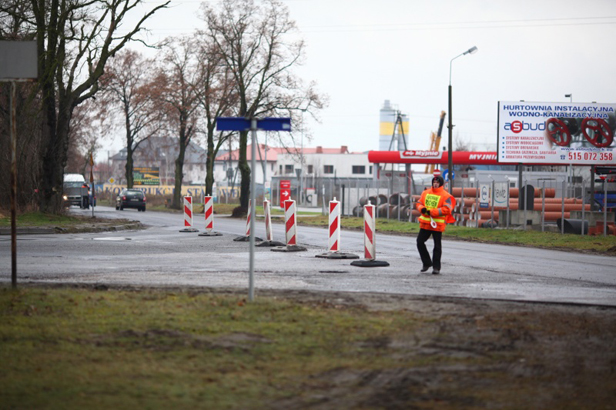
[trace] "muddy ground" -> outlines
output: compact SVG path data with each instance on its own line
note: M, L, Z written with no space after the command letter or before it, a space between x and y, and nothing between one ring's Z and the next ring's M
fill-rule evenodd
M361 293L260 290L255 297L273 297L313 306L343 309L352 307L375 311L405 310L412 313L419 324L415 331L392 338L376 337L365 342L366 346L401 363L422 363L415 367L397 366L380 369L336 368L321 374L313 374L301 380L288 382L301 384L302 395L270 403L266 408L283 410L302 409L324 410L358 409L616 409L616 307L519 302ZM245 289L164 288L164 290L246 296Z
M308 382L302 381L303 395L271 403L269 409L297 409L510 409L616 409L616 307L517 302L362 293L342 293L260 290L256 297L277 297L311 305L330 306L342 309L346 307L360 307L370 310L407 310L413 313L422 324L415 332L390 339L376 338L368 342L382 354L397 359L424 359L425 365L409 368L403 366L378 370L335 369L323 374L310 375ZM244 295L245 291L230 289L199 289L175 289L175 290Z
M391 339L375 339L370 342L384 354L396 358L424 358L427 365L413 368L393 368L365 371L343 368L312 376L310 383L305 384L305 395L271 404L276 409L410 409L436 408L577 409L616 409L616 308L602 307L391 295L296 292L261 292L318 306L324 304L340 308L347 306L362 306L370 310L410 310L424 323L416 332Z

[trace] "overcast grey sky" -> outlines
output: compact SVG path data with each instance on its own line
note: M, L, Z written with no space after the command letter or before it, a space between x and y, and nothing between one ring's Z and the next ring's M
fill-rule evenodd
M321 114L321 123L310 123L311 146L335 147L347 144L352 151L378 150L379 112L386 98L409 117L409 149L428 149L430 132L436 130L441 110L447 111L450 60L473 46L478 46L479 52L455 59L452 68L454 135L472 144L475 150L496 151L497 102L522 100L547 102L568 101L564 94L572 94L573 101L586 102L616 103L615 53L613 44L616 38L616 0L610 0L467 0L284 0L306 43L306 63L297 71L305 81L315 80L320 91L329 96L330 104ZM150 41L188 33L203 23L197 18L201 1L172 0L170 9L161 11L147 25L151 30ZM149 6L160 2L148 1Z

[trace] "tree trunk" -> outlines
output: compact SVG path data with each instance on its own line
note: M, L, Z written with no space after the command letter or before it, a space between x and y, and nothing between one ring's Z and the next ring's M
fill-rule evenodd
M214 140L213 142L214 134L214 130L208 128L207 141L207 152L206 167L205 190L205 195L212 196L213 189L214 175L214 166L215 158L217 153L214 149Z
M187 126L185 120L181 117L180 122L179 151L178 156L175 162L175 189L173 195L173 202L172 207L176 209L182 209L182 200L181 202L182 195L183 169L186 149L190 139L188 134L192 132L187 130Z
M240 200L240 206L244 209L248 210L248 204L250 196L250 185L251 171L247 161L247 149L248 131L241 131L240 133L239 156L238 165L240 172L241 177Z
M132 148L132 143L127 146L127 158L125 166L125 173L127 185L127 188L133 188L134 184L134 173L133 175L134 167L133 154L134 152Z
M183 176L184 154L184 150L180 150L180 153L175 161L175 188L173 194L173 201L172 208L177 209L182 209L182 186Z
M43 134L48 136L48 143L44 151L42 161L43 165L42 188L43 193L41 197L40 210L44 213L59 213L63 204L62 200L64 167L66 166L67 160L69 125L72 112L72 101L66 96L60 100L66 101L59 108L57 115L55 99L51 98L44 99L43 103L46 112L47 120L44 126Z

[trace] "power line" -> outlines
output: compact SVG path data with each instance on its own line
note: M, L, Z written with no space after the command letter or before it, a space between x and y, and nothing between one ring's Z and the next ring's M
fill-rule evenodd
M512 20L478 21L474 22L427 23L409 24L382 24L360 25L342 25L320 26L299 26L300 31L307 33L321 33L381 31L414 31L447 30L482 29L532 28L539 27L578 26L586 26L593 25L595 26L612 25L616 24L616 15L607 17L552 19ZM615 19L614 21L598 21L605 19ZM584 22L571 21L573 20L587 20ZM546 22L542 24L534 24L540 22ZM570 21L568 22L559 22L557 21Z
M339 27L343 28L352 27L368 27L375 26L373 27L388 26L440 26L456 24L491 24L514 23L536 22L563 21L588 20L595 20L616 19L616 16L597 16L595 17L575 17L553 18L520 19L508 20L487 20L465 21L435 22L437 23L400 23L392 24L388 23L380 24L344 25L330 25L306 26L306 28L330 28Z

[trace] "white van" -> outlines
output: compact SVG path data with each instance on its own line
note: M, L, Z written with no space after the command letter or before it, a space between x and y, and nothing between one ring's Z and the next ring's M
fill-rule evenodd
M85 179L82 174L64 174L63 193L64 206L68 207L72 205L76 205L83 209L89 209L89 194Z

